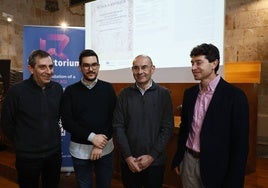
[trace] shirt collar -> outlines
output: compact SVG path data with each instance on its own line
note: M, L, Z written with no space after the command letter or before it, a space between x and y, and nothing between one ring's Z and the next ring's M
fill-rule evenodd
M153 82L152 81L151 79L150 82L147 88L143 89L140 87L139 87L137 83L135 83L137 88L138 88L142 95L144 95L145 92L151 87L152 87Z
M43 87L39 86L33 77L33 74L31 74L29 78L30 83L34 85L36 87L43 89L43 90L49 87L51 87L52 81L48 82L50 83L45 84L45 86Z
M207 91L215 91L216 88L218 83L219 83L221 77L219 76L221 75L217 75L212 81L210 81L207 87ZM201 84L199 84L199 88L201 92Z
M87 87L88 89L92 89L96 84L98 80L97 78L90 84L89 84L83 80L83 76L81 79L81 83Z

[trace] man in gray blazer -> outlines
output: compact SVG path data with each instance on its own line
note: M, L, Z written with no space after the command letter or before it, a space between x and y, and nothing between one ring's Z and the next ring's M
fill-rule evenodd
M177 150L173 160L172 166L175 170L177 174L180 174L182 182L184 188L194 188L198 187L213 188L239 188L244 187L244 177L249 145L248 141L249 129L249 108L247 98L243 91L228 83L216 73L219 68L219 62L220 58L218 48L211 44L202 44L192 49L191 54L192 72L195 80L200 80L200 83L186 90L183 98L181 122Z

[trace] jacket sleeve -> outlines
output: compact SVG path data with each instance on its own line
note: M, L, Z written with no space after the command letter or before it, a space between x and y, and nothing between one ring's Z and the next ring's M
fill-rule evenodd
M128 120L128 119L126 111L126 102L124 102L126 99L126 92L122 91L121 91L118 97L116 106L114 111L113 122L113 127L115 139L116 142L123 157L123 159L125 159L130 156L132 156L131 150L129 145L128 140L126 133L126 127Z
M162 97L163 104L162 105L162 114L160 126L160 131L157 139L150 151L149 154L150 155L155 159L157 158L159 154L164 152L169 141L173 133L174 125L174 121L173 106L169 90L165 89L163 89L161 94L160 97Z
M86 141L87 141L90 131L87 129L79 125L78 121L76 121L74 117L72 105L73 105L72 93L70 88L68 86L65 90L61 104L61 117L63 128L74 136L78 138L80 138Z
M182 104L181 121L181 122L178 134L177 145L176 152L174 156L172 161L171 168L174 169L175 167L179 167L180 164L183 158L186 147L186 143L188 136L188 132L189 127L186 122L188 122L190 121L186 118L188 117L186 113L187 113L189 104L187 104L186 99L188 95L186 90L184 93L184 95Z
M234 102L232 111L233 113L232 119L231 140L232 145L231 146L229 167L228 173L227 173L224 187L232 188L243 187L244 183L245 168L246 166L249 147L249 107L246 95L242 91L238 89L236 90Z

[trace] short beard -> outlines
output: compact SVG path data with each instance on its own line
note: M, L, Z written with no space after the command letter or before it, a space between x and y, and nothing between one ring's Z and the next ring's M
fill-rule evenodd
M83 76L83 79L87 82L92 82L96 80L97 76L96 74L94 78L88 78L87 76Z

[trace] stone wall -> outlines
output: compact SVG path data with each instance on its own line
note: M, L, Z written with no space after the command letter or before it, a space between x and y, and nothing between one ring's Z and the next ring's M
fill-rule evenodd
M258 86L258 143L262 149L263 148L268 147L268 0L226 0L225 7L225 47L224 54L225 62L258 61L262 62L261 82ZM59 10L54 12L47 11L45 8L46 0L18 0L14 1L6 0L0 0L0 13L5 12L14 16L14 22L8 24L0 14L0 59L11 59L12 63L12 69L18 70L22 70L23 50L23 25L31 25L58 26L62 19L69 22L70 26L84 26L84 8L82 4L71 8L68 7L68 0L53 0L59 4Z
M261 154L268 154L268 0L226 0L225 25L225 62L257 61L259 61L262 63L261 74L261 82L258 86L258 119L257 136L259 148L258 152Z
M47 0L17 0L13 1L9 0L0 0L0 52L0 59L11 59L11 68L17 70L22 70L23 64L23 26L26 25L56 26L59 26L62 21L65 20L70 24L70 26L84 27L84 6L80 5L70 8L69 8L68 4L69 0L53 0L54 2L58 2L58 6L59 10L52 12L45 9ZM14 16L14 22L8 23L2 15L2 11Z

